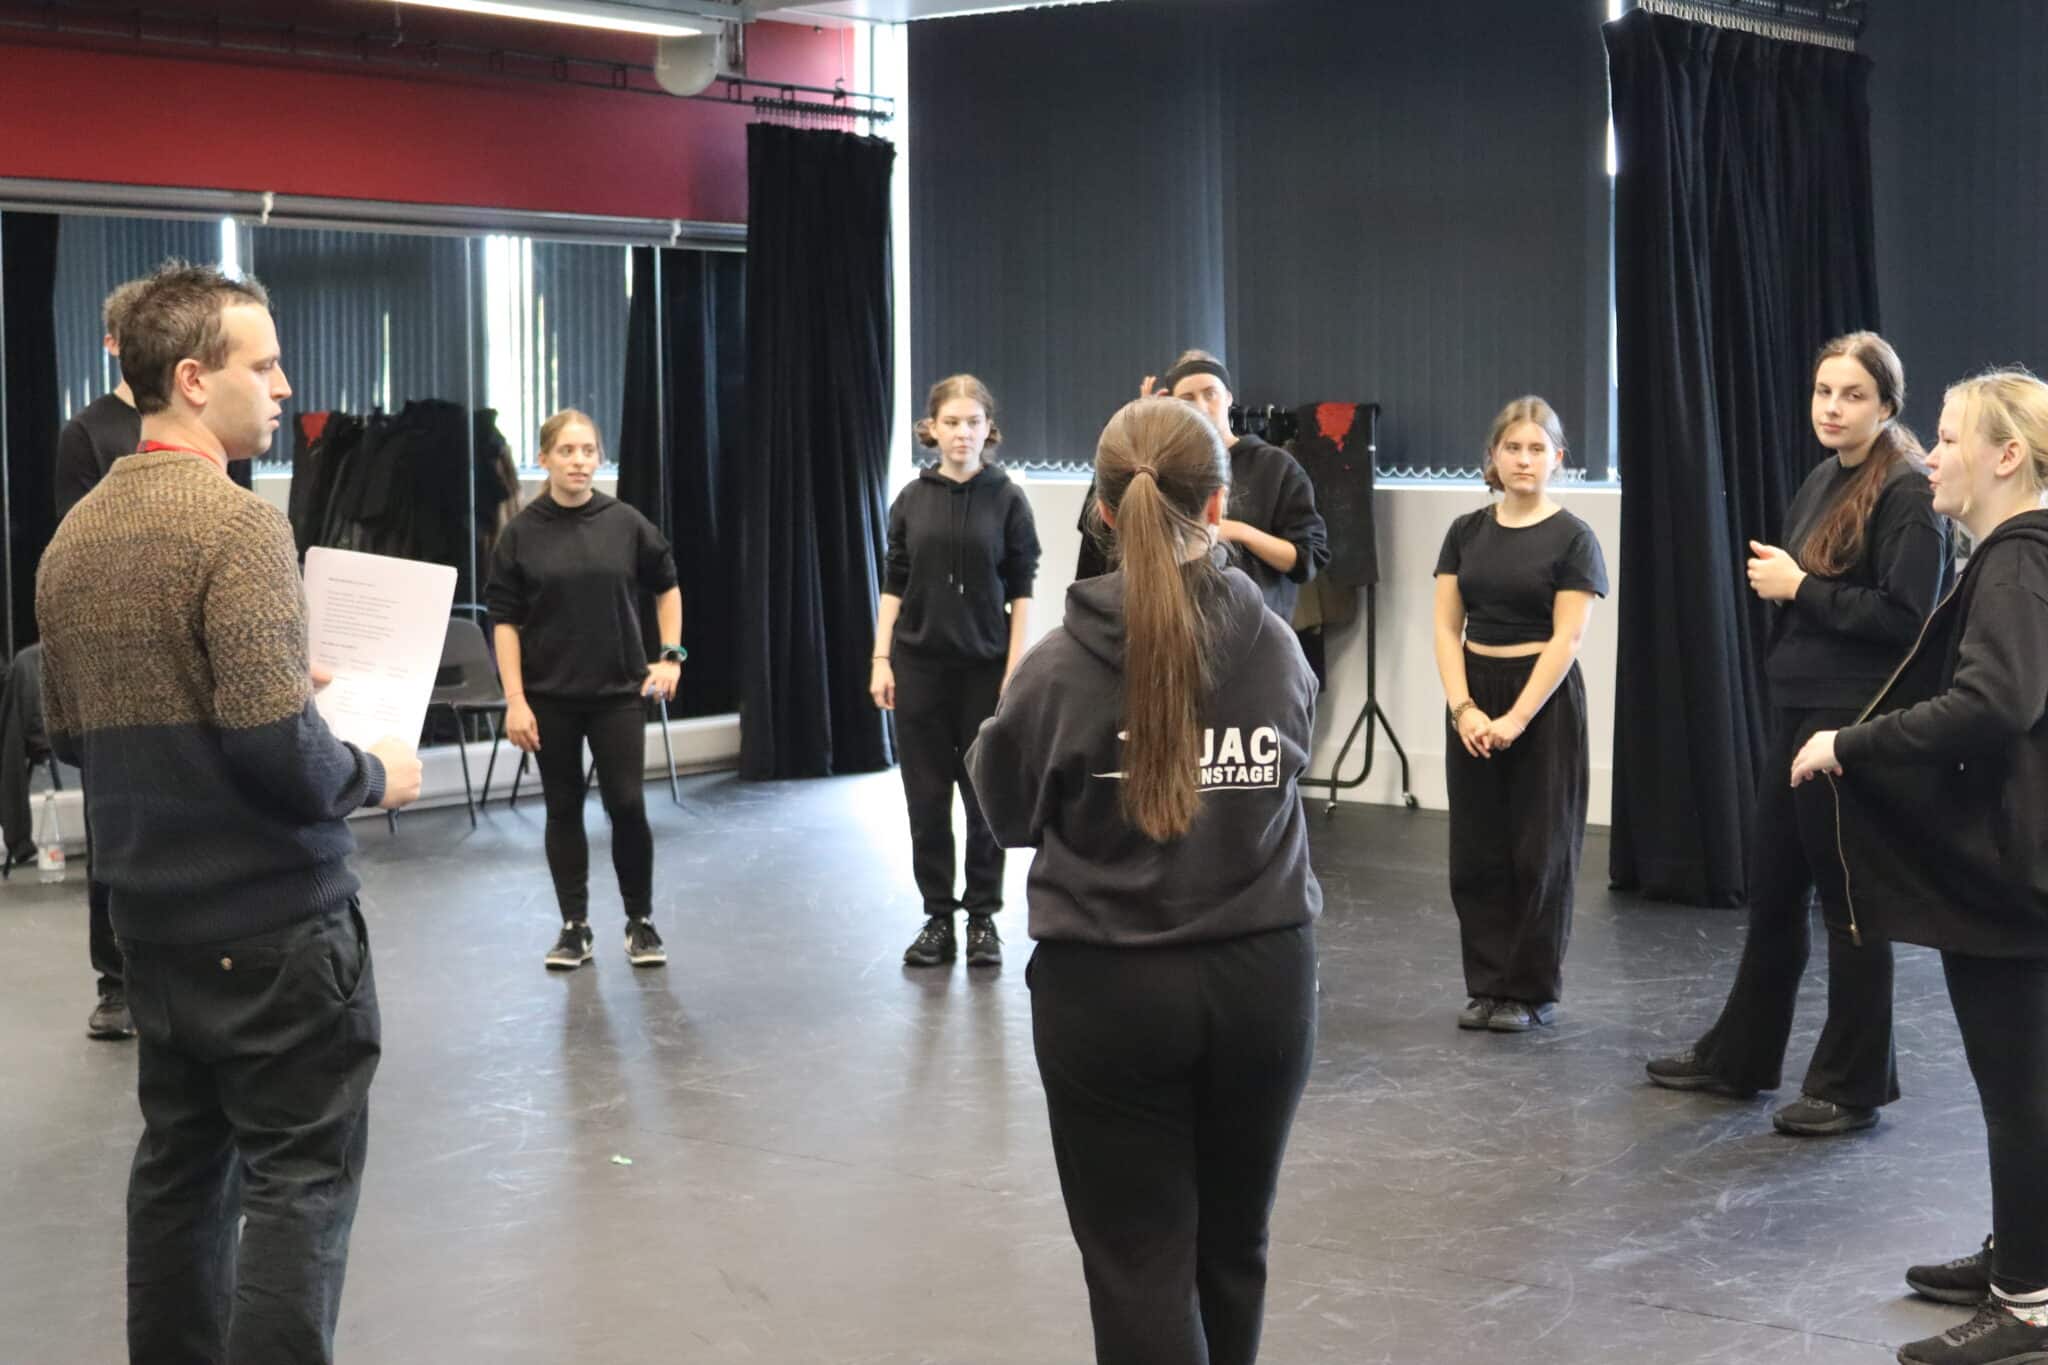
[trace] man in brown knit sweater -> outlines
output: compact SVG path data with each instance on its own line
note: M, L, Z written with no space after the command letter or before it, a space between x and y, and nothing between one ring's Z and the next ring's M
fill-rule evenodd
M420 765L409 743L386 739L365 752L334 738L313 705L296 549L284 515L226 478L228 464L267 450L288 388L264 291L213 270L171 263L150 278L129 312L120 361L142 419L142 444L74 507L54 537L37 574L46 724L54 752L85 769L97 875L111 888L111 918L126 959L128 1003L140 1036L138 1091L145 1124L128 1191L128 1335L131 1361L255 1365L326 1365L332 1340L367 1143L367 1096L380 1053L380 1021L345 816L360 806L399 807L418 796ZM123 589L105 590L117 566Z

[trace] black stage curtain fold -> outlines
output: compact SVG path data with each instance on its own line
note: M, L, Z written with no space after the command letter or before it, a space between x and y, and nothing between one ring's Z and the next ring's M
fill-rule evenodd
M620 498L647 514L673 544L684 602L685 681L671 714L694 717L732 712L739 707L738 583L740 478L747 451L744 424L746 360L745 319L746 255L636 247L633 253L633 296L628 328L624 401L617 452ZM659 648L656 623L650 611L646 623L649 649Z
M877 771L894 761L888 731L866 691L887 529L886 476L893 367L890 187L895 148L879 139L758 124L749 129L749 263L746 294L750 453L743 466L741 645L742 776L753 780Z
M55 527L54 467L60 410L55 311L59 217L46 214L0 212L0 349L4 349L4 375L0 375L0 413L5 423L6 557L9 597L9 653L39 638L34 612L35 571Z
M1624 464L1611 881L1659 899L1728 907L1744 902L1755 782L1784 776L1760 773L1766 701L1762 665L1769 610L1745 588L1747 541L1778 542L1789 497L1823 453L1810 434L1808 397L1814 352L1833 335L1878 324L1867 60L1854 54L1635 11L1606 26L1618 157L1615 216L1620 448Z

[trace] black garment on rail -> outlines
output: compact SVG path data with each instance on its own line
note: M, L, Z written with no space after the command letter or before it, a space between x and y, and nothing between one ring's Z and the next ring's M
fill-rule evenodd
M456 602L477 601L478 585L469 578L472 552L480 571L488 562L498 534L516 508L519 492L517 471L492 409L475 411L444 399L412 400L395 416L376 412L365 418L332 413L318 439L297 458L289 513L300 552L321 545L450 565L457 569ZM475 481L475 536L470 523L470 481Z

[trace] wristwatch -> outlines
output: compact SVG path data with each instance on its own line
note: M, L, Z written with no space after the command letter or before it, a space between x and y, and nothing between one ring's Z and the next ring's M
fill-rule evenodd
M679 664L687 660L687 649L680 644L664 644L661 649L657 662L666 662L673 661Z

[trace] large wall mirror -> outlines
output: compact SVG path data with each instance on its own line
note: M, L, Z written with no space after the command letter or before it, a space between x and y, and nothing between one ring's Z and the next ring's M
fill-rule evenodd
M670 341L671 310L632 307L635 288L702 275L744 280L744 260L731 245L649 250L607 223L605 240L567 240L542 234L269 224L236 217L12 212L8 242L55 237L54 270L6 281L18 315L6 321L10 345L54 349L55 377L11 362L0 415L8 413L5 500L13 648L35 639L31 576L54 525L47 474L60 426L119 381L117 365L102 349L102 303L113 288L173 256L259 277L270 292L292 395L275 447L249 469L250 487L288 515L301 551L325 545L448 564L457 570L456 613L477 618L497 534L543 487L536 446L542 420L565 407L594 416L607 446L599 489L619 495L621 426L633 417L741 402L729 370L743 351L742 322L731 288L684 341ZM635 461L624 494L674 533L656 506L691 484L694 462L719 459L684 431L641 420L631 435ZM713 686L693 695L687 682L675 713L696 716L730 709L731 699ZM27 250L0 255L0 273L32 268ZM454 740L452 723L430 719L426 745ZM722 594L725 583L690 583L686 567L685 598ZM705 413L691 431L718 431L717 413ZM30 315L48 292L50 323ZM728 430L740 428L738 411L722 414Z

